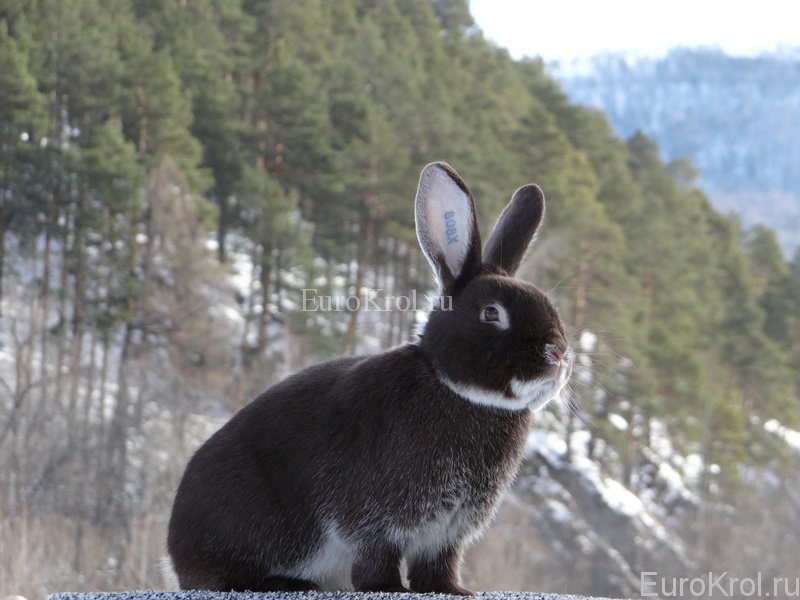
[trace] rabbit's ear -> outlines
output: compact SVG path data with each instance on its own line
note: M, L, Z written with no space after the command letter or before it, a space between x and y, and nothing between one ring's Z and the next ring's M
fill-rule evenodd
M518 189L514 194L499 218L483 252L483 262L503 268L509 275L513 275L519 266L541 222L545 209L545 202L542 190L534 184L529 184Z
M421 173L415 206L416 231L421 246L440 284L441 292L452 291L456 285L466 281L478 271L481 265L481 245L473 199L466 185L454 170L445 163L438 162L427 165Z

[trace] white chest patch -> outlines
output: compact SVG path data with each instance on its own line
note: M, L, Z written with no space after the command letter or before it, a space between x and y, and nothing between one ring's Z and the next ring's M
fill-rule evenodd
M519 411L531 409L538 410L547 405L551 400L555 399L566 383L566 376L558 379L541 379L526 381L516 378L511 379L511 390L514 396L510 397L499 391L491 390L468 384L457 383L444 376L440 375L440 380L452 391L458 395L475 404L508 410Z
M455 501L451 509L437 513L434 517L412 528L397 528L391 531L390 535L394 542L402 549L402 553L407 563L413 563L416 557L425 556L434 556L442 549L458 540L463 539L465 534L473 529L475 522L473 510L466 506L463 497Z
M331 523L326 527L321 544L315 553L308 559L286 574L289 576L314 582L321 591L347 591L353 589L352 580L352 566L356 547L341 536L335 523Z

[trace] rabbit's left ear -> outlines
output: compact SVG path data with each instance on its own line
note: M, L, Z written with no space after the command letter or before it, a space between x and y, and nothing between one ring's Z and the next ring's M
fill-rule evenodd
M421 246L440 285L440 293L451 292L459 285L474 276L481 267L481 245L474 202L466 184L450 166L441 162L428 164L421 173L416 199L415 210L416 231Z
M534 184L529 184L517 190L499 218L483 252L483 261L487 264L497 266L503 269L510 275L514 275L522 260L542 220L545 209L545 202L542 190Z

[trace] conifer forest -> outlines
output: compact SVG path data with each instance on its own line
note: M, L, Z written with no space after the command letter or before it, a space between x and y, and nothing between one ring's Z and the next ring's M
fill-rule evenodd
M40 598L59 590L167 589L161 568L169 509L190 453L234 412L275 382L307 365L347 353L370 353L413 340L423 310L304 310L303 289L342 298L376 290L385 297L433 292L433 280L414 233L414 196L421 168L435 159L451 163L471 188L485 233L517 187L535 181L547 196L546 224L518 273L550 294L579 356L568 394L534 419L524 468L492 527L465 557L466 587L633 596L642 571L797 577L800 514L800 253L786 257L771 228L743 226L734 214L721 214L697 185L698 172L686 159L663 163L656 144L641 133L619 139L601 111L572 104L539 58L516 61L484 38L461 0L0 0L0 594Z

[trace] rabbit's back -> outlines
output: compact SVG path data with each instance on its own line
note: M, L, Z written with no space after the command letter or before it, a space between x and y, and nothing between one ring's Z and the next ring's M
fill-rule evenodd
M168 548L182 586L215 589L256 589L260 587L258 577L287 573L313 553L322 533L315 512L315 483L321 465L312 462L325 454L312 433L320 428L329 411L321 410L330 398L330 392L345 371L361 359L348 357L312 366L278 383L242 409L227 423L201 446L190 460L177 491L168 530ZM202 573L203 581L193 580L192 573Z

